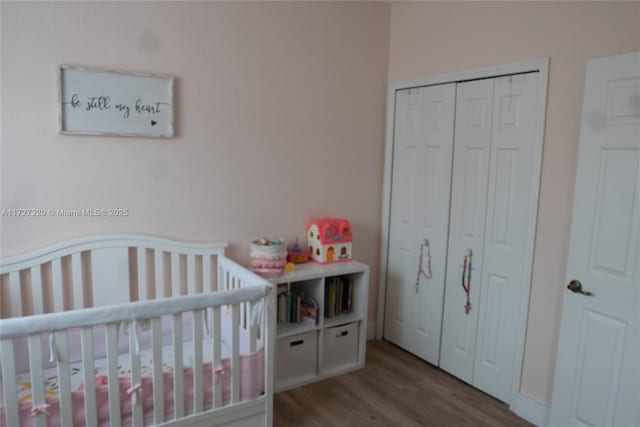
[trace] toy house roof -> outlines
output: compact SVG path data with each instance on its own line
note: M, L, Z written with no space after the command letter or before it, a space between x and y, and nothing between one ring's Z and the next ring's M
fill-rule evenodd
M312 225L317 225L320 238L320 243L324 244L337 243L343 243L352 242L353 239L352 232L349 221L345 219L327 218L311 221L307 226L307 231Z

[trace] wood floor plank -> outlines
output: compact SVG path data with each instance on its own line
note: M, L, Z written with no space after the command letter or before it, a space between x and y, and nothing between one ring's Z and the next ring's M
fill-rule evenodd
M416 427L420 426L447 427L455 426L466 427L531 427L532 425L511 412L507 405L466 384L461 381L389 343L380 341L369 341L367 345L367 360L365 368L351 373L276 394L274 405L274 426L279 427L301 426L306 427L351 426L356 427L384 427L389 426Z

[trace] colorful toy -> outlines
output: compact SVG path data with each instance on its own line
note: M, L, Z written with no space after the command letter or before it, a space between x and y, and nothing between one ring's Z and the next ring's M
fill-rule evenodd
M305 263L309 261L309 257L306 251L300 248L297 237L293 246L289 252L287 256L287 261L294 264Z
M350 261L352 258L352 243L353 237L349 221L345 219L329 218L323 218L323 219L312 221L307 225L307 233L309 256L310 260L320 264Z

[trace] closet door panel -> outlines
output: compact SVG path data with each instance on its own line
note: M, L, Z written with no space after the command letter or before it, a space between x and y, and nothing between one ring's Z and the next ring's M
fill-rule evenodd
M396 119L394 135L392 186L390 221L389 262L387 269L387 293L385 313L385 338L434 364L438 364L441 327L443 292L445 272L453 134L455 83L400 91L396 95ZM431 264L432 278L427 280L423 275L416 284L420 258L420 250L425 238L428 239L432 258ZM428 271L427 248L423 248L423 268Z
M537 124L539 73L531 73L495 78L493 125L485 243L482 273L483 288L481 293L473 385L508 403L511 397L514 370L521 368L516 363L516 349L518 336L519 312L522 293L528 291L525 268L528 252L527 246L529 233L534 225L531 220L531 212L538 207L533 204L534 194L533 170L534 164L535 131Z
M441 355L441 368L465 381L471 383L473 379L473 364L474 360L482 266L482 253L484 238L490 156L494 79L488 79L462 83L458 84L457 90L455 136L450 222ZM461 284L465 253L469 250L473 252L469 299L471 310L466 314L467 294Z
M431 274L431 279L421 276L419 280L419 288L414 294L414 305L415 332L418 337L416 355L435 365L439 365L440 346L442 327L442 318L448 237L449 208L451 185L451 177L455 104L455 84L447 84L423 88L425 113L421 131L422 139L419 159L420 169L420 207L418 216L417 251L427 238L430 246L423 248L422 261L424 271ZM418 252L413 269L417 274L420 255ZM431 267L429 272L429 251L431 256ZM413 280L415 286L416 276Z
M417 171L416 166L416 158L418 134L419 91L408 89L396 92L396 112L393 157L392 190L391 199L389 257L387 273L388 288L386 300L385 337L392 342L415 353L415 346L410 337L411 317L413 309L411 303L411 269L415 249L412 243L415 232Z

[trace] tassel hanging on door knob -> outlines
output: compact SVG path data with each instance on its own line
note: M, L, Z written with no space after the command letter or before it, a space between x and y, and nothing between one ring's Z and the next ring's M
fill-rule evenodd
M465 292L467 301L464 307L465 313L467 316L471 310L470 295L471 281L472 263L473 253L471 249L467 249L465 253L461 279L462 287Z
M415 287L415 292L418 293L420 288L420 276L423 275L427 279L432 279L431 260L432 258L430 248L430 243L428 238L425 238L422 243L420 249L420 253L418 269ZM427 249L427 272L425 272L423 266L424 250L425 246Z

